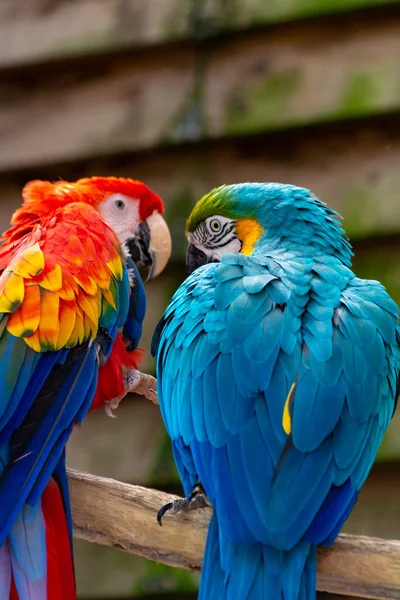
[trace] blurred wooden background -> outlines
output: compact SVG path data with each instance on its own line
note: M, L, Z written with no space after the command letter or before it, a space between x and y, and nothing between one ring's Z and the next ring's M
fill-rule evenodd
M164 198L174 243L173 261L164 276L147 286L149 310L142 345L148 349L152 330L176 286L184 278L184 222L194 202L214 185L248 180L289 182L310 187L319 197L341 212L356 253L354 265L358 275L382 280L396 300L400 303L400 0L23 0L0 0L0 224L3 230L20 201L20 188L31 178L72 180L87 175L122 175L142 179ZM108 420L101 411L89 416L81 430L75 432L69 446L69 465L97 474L174 491L179 489L169 447L157 409L148 402L132 397L119 410L117 420ZM108 549L80 542L76 544L77 575L80 598L106 599L138 597L187 598L196 585L196 577ZM345 529L351 532L400 539L400 418L390 428L373 472Z

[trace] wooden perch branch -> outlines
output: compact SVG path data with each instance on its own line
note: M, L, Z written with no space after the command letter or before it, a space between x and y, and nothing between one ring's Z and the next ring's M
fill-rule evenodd
M212 509L203 509L172 517L164 516L163 527L157 524L156 515L161 506L175 498L168 494L154 490L126 484L110 479L103 478L69 469L69 476L75 537L97 543L118 548L164 564L196 571L200 570L207 528ZM400 599L400 541L388 541L372 538L341 535L331 549L320 549L318 560L318 590L368 599Z

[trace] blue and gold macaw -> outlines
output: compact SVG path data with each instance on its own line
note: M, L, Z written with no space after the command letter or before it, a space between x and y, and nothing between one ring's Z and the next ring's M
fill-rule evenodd
M351 246L334 212L308 190L290 185L248 183L218 187L199 201L189 217L187 265L191 274L174 296L155 332L152 350L157 353L158 388L160 405L189 507L202 488L214 508L207 539L199 597L204 600L313 600L316 594L316 546L332 544L353 507L374 460L385 431L393 415L399 391L400 335L397 306L379 282L358 279L351 269ZM179 502L160 511L160 515L181 509Z

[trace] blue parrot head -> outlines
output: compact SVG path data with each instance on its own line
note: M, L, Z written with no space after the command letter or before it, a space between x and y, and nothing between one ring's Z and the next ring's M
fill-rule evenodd
M224 254L241 253L247 255L262 255L271 251L293 252L303 256L312 256L320 254L336 255L345 264L350 267L352 253L350 244L340 224L337 213L315 197L308 189L276 183L243 183L222 186L213 190L198 201L187 221L187 233L189 244L187 255L187 268L190 273L203 264L211 262L218 262Z

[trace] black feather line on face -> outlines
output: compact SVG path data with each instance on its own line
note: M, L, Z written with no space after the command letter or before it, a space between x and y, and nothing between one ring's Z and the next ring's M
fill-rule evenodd
M223 224L220 232L214 233L210 230L205 222L201 222L191 236L198 242L198 244L204 248L211 250L215 248L220 248L228 244L232 241L237 238L236 234L234 233L235 225L235 221L230 221Z
M215 248L219 248L223 247L227 245L232 241L236 239L237 239L236 235L231 235L228 239L224 239L219 243L214 244L213 247Z
M226 236L233 231L234 227L234 223L232 222L228 222L223 225L221 232L212 235L211 240L215 243L219 242L220 241Z

